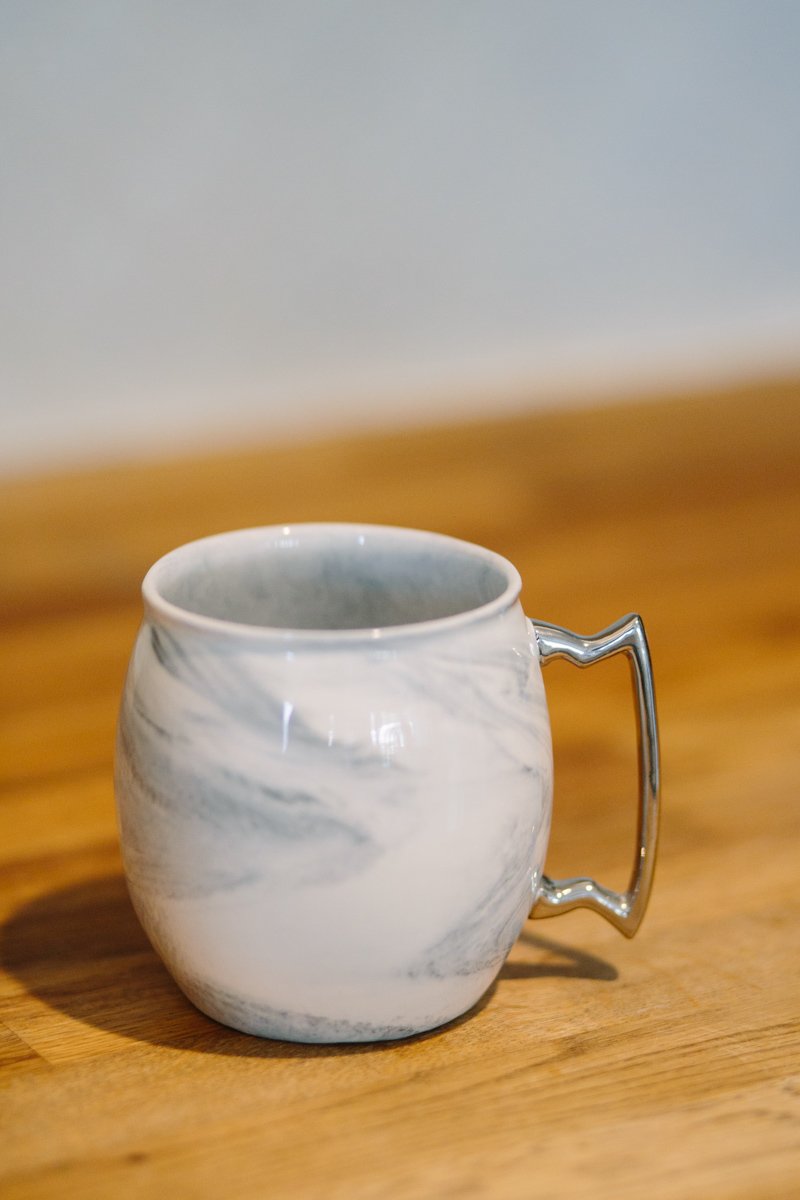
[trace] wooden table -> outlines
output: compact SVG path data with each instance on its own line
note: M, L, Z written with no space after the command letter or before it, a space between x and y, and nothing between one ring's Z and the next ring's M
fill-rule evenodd
M799 916L800 864L800 385L772 385L723 394L498 421L8 482L0 487L1 745L0 1195L4 1198L251 1197L367 1198L568 1196L630 1200L790 1197L800 1194ZM146 566L166 549L198 535L242 525L306 519L351 519L429 527L481 542L509 556L522 570L528 612L589 632L634 608L646 617L657 675L665 781L662 847L653 900L642 931L631 943L588 912L528 924L493 990L469 1017L429 1036L383 1046L313 1047L266 1042L230 1031L195 1012L176 990L137 926L123 885L114 821L111 770L116 704L139 615L138 582ZM626 882L634 833L634 733L626 669L616 660L585 675L559 663L546 669L556 742L556 819L548 866L554 875L589 872L618 887Z

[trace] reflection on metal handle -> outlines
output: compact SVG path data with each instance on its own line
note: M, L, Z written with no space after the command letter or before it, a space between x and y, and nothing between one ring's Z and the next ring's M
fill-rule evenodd
M542 664L561 658L583 668L618 653L624 654L630 662L636 700L639 770L639 801L637 847L632 875L627 892L619 894L588 878L552 879L544 876L541 891L531 912L532 917L549 917L579 907L589 908L603 915L629 938L634 935L644 915L652 884L658 833L660 777L658 732L651 664L643 623L638 615L628 615L597 635L584 637L550 624L532 622Z

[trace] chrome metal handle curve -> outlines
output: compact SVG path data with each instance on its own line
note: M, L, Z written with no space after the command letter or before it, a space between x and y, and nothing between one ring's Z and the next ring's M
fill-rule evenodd
M589 878L551 879L544 875L540 893L530 913L531 918L550 917L580 907L589 908L605 917L626 936L633 937L643 918L652 886L658 836L660 785L660 764L658 730L650 655L642 619L632 613L596 635L584 637L548 623L530 621L543 666L555 659L564 659L580 667L586 667L621 652L630 662L636 706L639 772L639 799L637 845L631 879L626 893L615 892Z

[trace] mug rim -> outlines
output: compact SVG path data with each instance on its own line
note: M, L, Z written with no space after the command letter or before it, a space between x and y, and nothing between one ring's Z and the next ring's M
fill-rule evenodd
M513 606L519 598L523 582L515 566L502 555L478 544L446 534L411 527L357 522L297 522L240 528L209 535L181 544L158 558L145 573L141 586L145 615L161 623L196 632L265 643L311 643L320 645L371 644L459 630L500 614ZM290 537L301 532L308 534L382 535L403 540L455 548L497 569L505 579L505 586L498 596L487 602L454 614L409 623L348 629L321 629L254 624L201 614L168 600L158 588L167 567L184 557L189 561L203 549L223 542L254 541L270 536Z

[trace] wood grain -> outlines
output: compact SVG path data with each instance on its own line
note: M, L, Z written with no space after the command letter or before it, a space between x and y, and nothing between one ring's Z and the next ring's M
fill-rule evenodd
M533 415L393 434L18 480L0 485L0 813L0 945L0 1195L4 1197L329 1197L353 1200L554 1195L621 1200L759 1200L800 1194L799 912L800 805L800 384L791 381L716 395L684 396L596 411ZM116 706L139 613L139 578L158 554L192 537L249 523L350 519L429 527L490 545L520 566L529 613L591 632L632 608L645 615L656 667L665 775L663 839L653 901L642 932L630 943L589 913L528 925L493 990L468 1017L435 1034L389 1046L306 1047L259 1041L220 1027L188 1006L150 949L125 897L114 825L111 764ZM634 737L626 671L612 662L586 674L555 663L546 673L557 747L556 823L548 865L552 873L591 872L618 886L626 881L634 829Z

